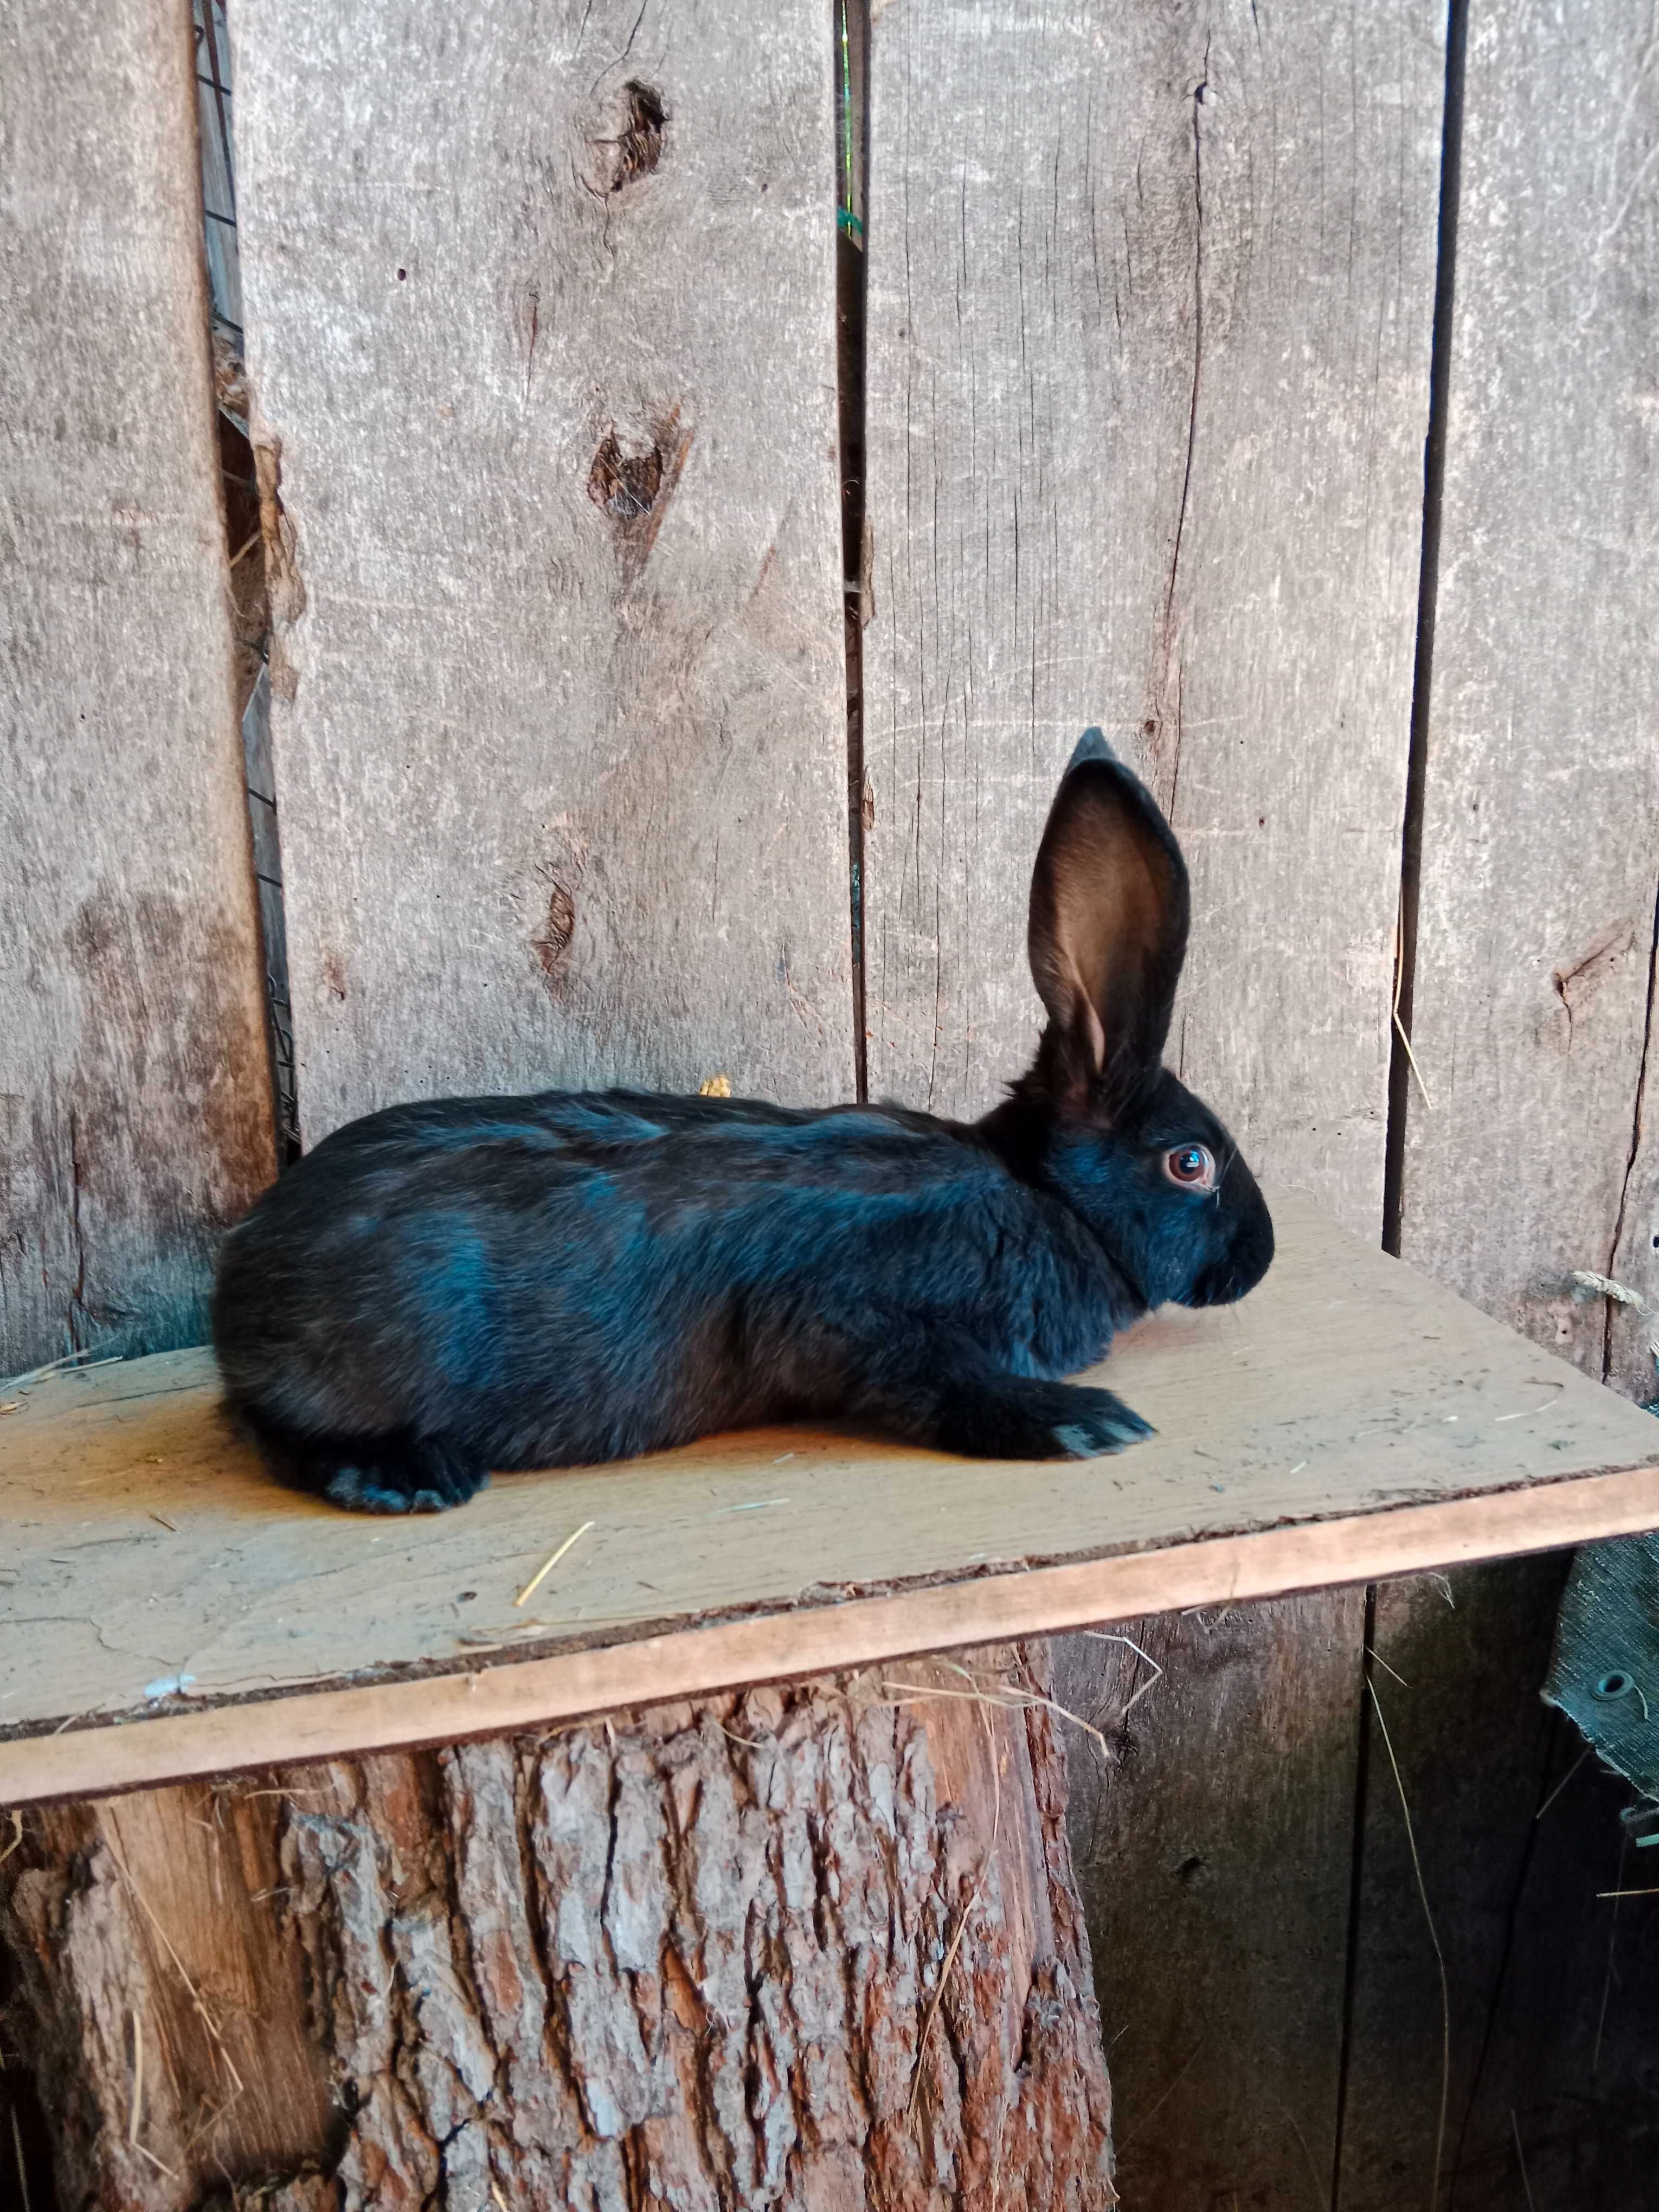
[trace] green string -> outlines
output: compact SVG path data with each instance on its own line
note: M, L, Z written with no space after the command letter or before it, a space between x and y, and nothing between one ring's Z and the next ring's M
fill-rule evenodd
M842 132L842 185L837 213L837 230L856 240L862 240L865 226L852 209L854 178L853 101L851 91L850 42L845 0L841 0L838 9L841 70L841 94Z

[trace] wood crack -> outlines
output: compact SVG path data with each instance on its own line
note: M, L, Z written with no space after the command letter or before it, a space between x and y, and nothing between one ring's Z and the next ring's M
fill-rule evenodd
M1164 611L1165 674L1173 647L1174 606L1189 504L1200 388L1203 348L1203 206L1201 110L1206 92L1210 42L1206 33L1202 71L1192 95L1193 201L1194 215L1194 338L1186 444L1181 493Z
M86 1342L82 1324L86 1318L85 1296L87 1271L87 1252L82 1212L83 1175L80 1148L78 1115L71 1109L69 1119L70 1150L72 1186L71 1233L76 1260L76 1273L66 1319L70 1346L76 1351L83 1349Z
M1646 1084L1652 1042L1656 981L1659 978L1659 892L1656 889L1650 948L1643 1036L1633 1097L1631 1133L1605 1273L1614 1278L1625 1230L1630 1192L1641 1146ZM1615 1301L1606 1300L1601 1379L1607 1383L1612 1377Z

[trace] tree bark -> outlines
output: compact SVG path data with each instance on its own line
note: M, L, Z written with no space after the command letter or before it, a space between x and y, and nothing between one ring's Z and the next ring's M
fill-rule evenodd
M270 2212L353 2212L359 2207L499 2212L954 2212L1034 2202L1087 2212L1112 2206L1109 2103L1085 1936L1066 1840L1064 1770L1042 1651L1005 1648L644 1711L566 1729L28 1814L0 1882L13 1977L9 2041L31 2067L53 2138L59 2206L153 2212L258 2203Z

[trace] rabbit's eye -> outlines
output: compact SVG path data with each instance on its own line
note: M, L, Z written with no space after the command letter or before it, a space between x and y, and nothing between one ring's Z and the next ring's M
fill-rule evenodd
M1184 1188L1203 1190L1212 1189L1215 1181L1215 1167L1212 1154L1202 1145L1192 1144L1173 1149L1166 1154L1164 1164L1166 1176L1172 1182Z

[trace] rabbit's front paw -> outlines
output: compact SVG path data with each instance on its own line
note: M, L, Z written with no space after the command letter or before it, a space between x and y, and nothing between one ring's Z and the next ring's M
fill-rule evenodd
M1074 1386L1065 1390L1067 1402L1063 1417L1053 1425L1054 1456L1083 1459L1113 1454L1155 1433L1150 1424L1112 1393L1103 1389Z
M1115 1452L1153 1433L1149 1425L1110 1392L1098 1389L1000 1376L987 1387L954 1390L943 1413L936 1441L943 1449L975 1457L1032 1460L1090 1458Z

